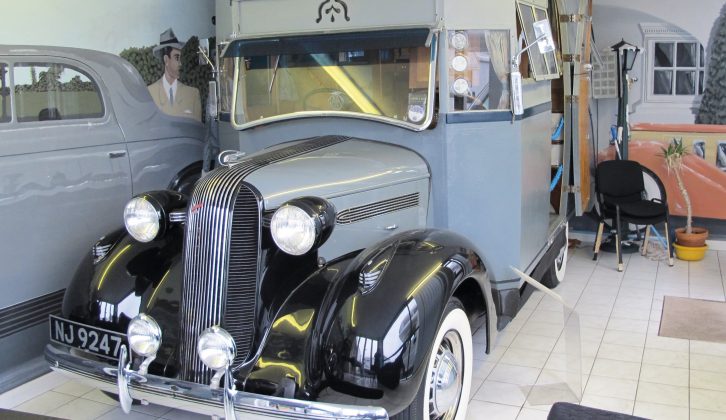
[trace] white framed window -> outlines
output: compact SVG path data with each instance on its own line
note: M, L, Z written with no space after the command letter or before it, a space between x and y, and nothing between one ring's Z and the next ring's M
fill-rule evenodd
M696 98L703 94L705 83L705 50L698 40L688 33L679 28L664 24L641 24L644 36L645 55L644 84L646 102L690 103Z

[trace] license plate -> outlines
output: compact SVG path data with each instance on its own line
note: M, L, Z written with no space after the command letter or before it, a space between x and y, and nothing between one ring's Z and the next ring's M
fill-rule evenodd
M118 359L119 350L122 344L126 343L126 335L116 332L93 327L50 315L50 339L54 342L71 346L108 358Z

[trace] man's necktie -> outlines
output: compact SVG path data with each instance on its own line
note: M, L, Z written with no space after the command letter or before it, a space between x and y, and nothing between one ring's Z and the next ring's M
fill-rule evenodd
M170 103L174 104L173 103L174 101L173 94L173 90L170 86L169 95Z

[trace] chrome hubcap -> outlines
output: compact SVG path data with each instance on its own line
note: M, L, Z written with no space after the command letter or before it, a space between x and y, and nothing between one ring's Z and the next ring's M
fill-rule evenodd
M461 340L458 334L453 330L446 333L437 350L431 376L429 399L429 410L431 419L452 419L456 412L461 394L463 382L463 348Z

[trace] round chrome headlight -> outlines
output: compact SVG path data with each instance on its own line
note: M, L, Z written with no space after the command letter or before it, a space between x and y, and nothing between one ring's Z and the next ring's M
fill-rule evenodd
M124 211L124 221L126 229L132 237L140 242L150 242L156 238L161 228L161 212L145 195L131 199L126 205Z
M275 211L270 223L270 229L273 240L280 249L291 255L303 255L315 247L321 245L329 236L335 223L335 211L331 204L325 200L317 197L304 197L289 201Z
M236 352L236 346L233 339L230 334L223 329L217 326L213 326L203 331L200 336L197 345L197 350L200 358L204 365L213 370L218 370L223 369L230 365L234 359Z
M130 347L135 353L145 357L149 357L155 355L159 348L161 343L161 329L155 320L151 317L142 313L132 319L129 324L127 331L127 335Z

